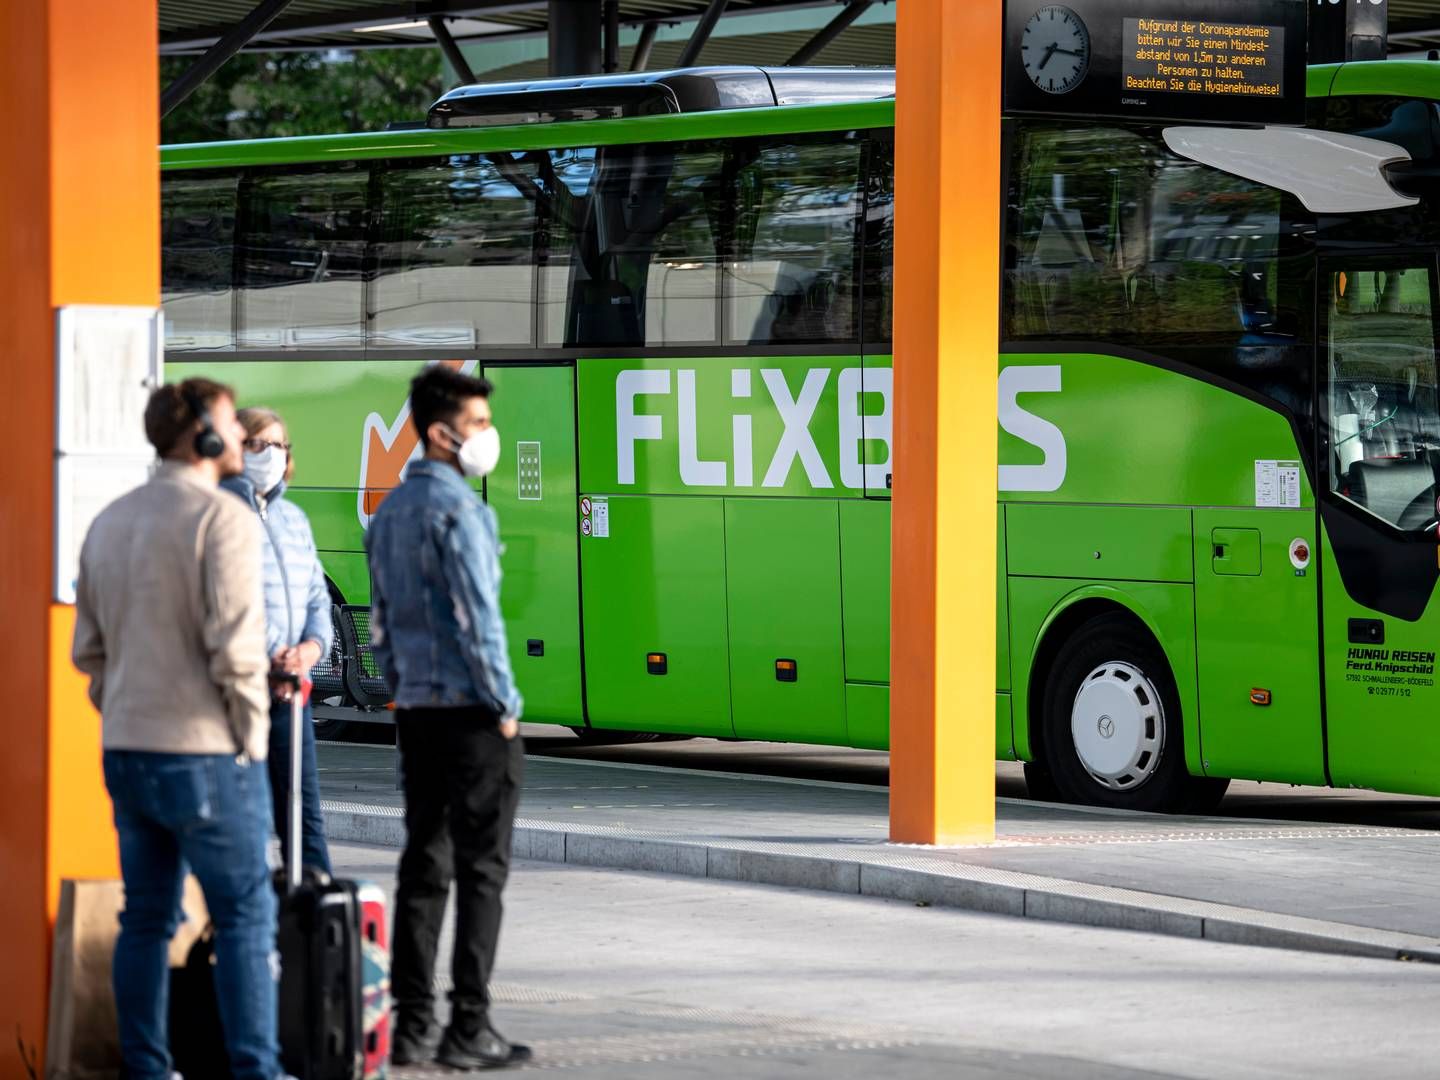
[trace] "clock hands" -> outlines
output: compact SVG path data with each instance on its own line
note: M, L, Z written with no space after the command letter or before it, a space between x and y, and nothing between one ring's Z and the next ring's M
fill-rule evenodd
M1043 69L1051 58L1057 53L1069 56L1081 58L1085 55L1082 52L1074 50L1062 48L1058 42L1054 42L1047 46L1044 54L1036 68L1037 71Z

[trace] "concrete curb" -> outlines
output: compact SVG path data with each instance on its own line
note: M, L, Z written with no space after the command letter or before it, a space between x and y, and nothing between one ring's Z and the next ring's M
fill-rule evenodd
M867 852L824 853L823 846L762 841L696 842L655 833L541 821L516 820L513 848L515 858L611 869L653 872L895 899L973 911L1238 944L1369 958L1440 963L1440 940L1398 932L959 863L940 863L915 852L879 845ZM405 828L399 808L329 801L323 803L329 839L399 848L404 844Z

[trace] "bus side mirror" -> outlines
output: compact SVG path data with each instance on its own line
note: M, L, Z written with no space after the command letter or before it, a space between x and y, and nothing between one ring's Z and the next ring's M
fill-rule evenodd
M1432 159L1423 161L1407 160L1383 165L1383 173L1387 181L1394 190L1403 195L1425 199L1440 196L1440 161Z

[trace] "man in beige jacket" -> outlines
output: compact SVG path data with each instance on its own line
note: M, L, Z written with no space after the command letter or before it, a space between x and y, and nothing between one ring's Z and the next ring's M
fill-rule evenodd
M259 525L243 503L218 488L220 478L241 471L243 435L229 388L200 378L155 390L145 414L146 434L162 460L150 482L110 504L96 519L82 548L73 661L91 679L90 696L101 712L105 778L114 805L126 899L114 961L114 982L125 1075L136 1080L168 1080L172 1073L167 1030L168 944L175 931L185 866L199 878L216 931L215 988L235 1080L276 1080L279 1076L275 971L276 901L266 860L272 814L266 766L269 712Z

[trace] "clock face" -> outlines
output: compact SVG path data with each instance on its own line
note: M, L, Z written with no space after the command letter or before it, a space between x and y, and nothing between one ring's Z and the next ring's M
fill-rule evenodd
M1033 83L1044 92L1057 95L1066 93L1078 86L1088 72L1091 45L1087 28L1079 16L1066 6L1052 5L1040 9L1029 19L1022 36L1021 54L1024 69Z

